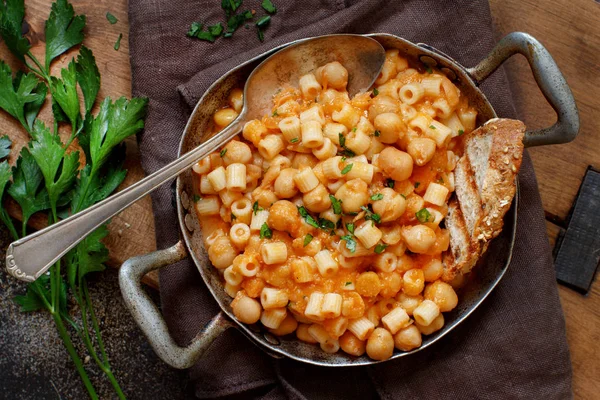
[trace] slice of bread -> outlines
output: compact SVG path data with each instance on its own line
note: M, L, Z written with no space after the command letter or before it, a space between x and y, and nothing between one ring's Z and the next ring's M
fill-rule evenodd
M458 275L470 272L480 257L487 249L489 241L498 236L502 229L504 216L510 207L516 190L515 178L521 166L524 147L522 142L526 127L521 121L508 119L493 119L464 137L464 152L455 169L455 196L450 200L448 212L445 222L450 235L450 249L444 255L444 280L450 281Z

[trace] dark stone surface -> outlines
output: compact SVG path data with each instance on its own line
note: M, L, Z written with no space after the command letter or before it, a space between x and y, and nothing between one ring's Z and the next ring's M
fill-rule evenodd
M15 295L24 294L26 285L8 275L5 270L4 251L10 242L10 237L3 226L0 230L0 399L22 400L27 399L87 399L87 393L57 332L52 318L45 312L21 313L12 299ZM128 399L178 399L189 398L193 388L187 386L187 372L172 369L158 359L126 309L120 294L116 270L108 270L101 273L93 274L89 282L90 291L100 324L106 349L115 375ZM85 366L101 400L117 398L110 384L93 361L88 359ZM87 352L80 340L76 340L78 353L85 359ZM77 308L71 306L71 314L75 320L79 320ZM157 300L159 294L153 291L153 297Z

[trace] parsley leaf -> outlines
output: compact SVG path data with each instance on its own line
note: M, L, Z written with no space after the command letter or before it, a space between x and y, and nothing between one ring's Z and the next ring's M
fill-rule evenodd
M25 74L19 74L13 81L11 68L3 62L4 61L0 61L0 108L2 109L18 120L26 128L31 129L31 125L27 123L26 114L28 118L33 114L32 121L37 115L46 95L46 88L44 84L40 83L38 79L33 73ZM25 107L31 105L29 109Z
M305 222L309 225L314 227L315 228L320 228L319 224L308 212L304 206L297 207L300 214L305 220Z
M242 0L222 0L221 2L221 6L222 8L225 12L228 17L234 13L241 6L242 2Z
M269 227L266 222L261 226L260 233L260 239L265 239L263 238L271 239L272 237L272 231Z
M232 213L231 212L230 219L232 221L233 221L237 219L236 215ZM197 196L196 194L195 196Z
M346 225L346 229L352 234L354 234L355 228L355 227L354 223L347 223Z
M202 31L204 25L198 22L192 22L192 23L189 30L188 29L187 36L190 37L196 37L197 34Z
M339 200L332 195L330 193L329 197L332 204L332 209L333 207L334 214L338 215L342 214L342 202L343 201Z
M20 311L23 312L30 312L48 308L50 301L50 292L48 288L50 276L45 274L40 276L37 280L29 284L25 295L14 296L13 301L17 304L21 306Z
M0 159L7 157L10 153L10 150L12 143L8 135L3 135L5 136L0 137Z
M11 167L6 160L0 163L0 219L8 228L11 234L15 240L19 239L19 236L15 228L11 218L6 210L3 206L3 200L4 192L6 187L9 183L12 175Z
M415 181L414 186L415 189L419 187L420 186L420 182L416 182Z
M109 12L106 13L106 18L109 22L109 23L113 25L117 23L118 21L118 20L114 15Z
M119 50L121 41L124 34L120 33L114 45L114 50L117 51Z
M378 213L373 213L370 209L364 206L361 206L361 208L366 214L364 218L366 219L364 220L371 220L375 222L375 223L379 223L381 222L381 218Z
M424 208L414 213L417 218L419 222L424 223L429 222L431 218L431 222L435 219L426 208Z
M380 254L383 253L388 246L387 244L378 243L375 248L374 250L376 254Z
M430 129L434 129L435 131L436 127L434 125L430 125L429 127Z
M352 285L352 282L350 281L346 282L345 281L345 286L349 286Z
M227 152L227 148L223 149L222 149L219 154L220 154L220 157L223 158Z
M371 196L370 199L374 201L382 200L383 198L383 194L379 193L376 194Z
M344 240L346 243L346 248L352 253L354 253L356 250L356 246L357 244L353 237L350 235L345 235L341 237L341 240Z
M458 136L460 136L464 134L464 130L460 129L459 131L458 129Z
M193 202L197 202L203 199L202 198L202 197L197 194L194 194L193 198ZM232 215L233 217L233 214Z
M271 17L267 15L260 18L256 23L258 37L261 42L265 41L264 40L264 29L269 25L271 18Z
M46 49L45 66L46 71L49 71L50 63L57 57L65 52L72 47L82 42L84 38L83 32L86 22L86 17L83 15L75 15L73 6L65 0L58 0L52 4L51 11L45 26Z
M61 74L62 80L51 76L50 87L53 98L58 104L69 120L72 126L76 126L77 121L80 116L79 112L80 108L76 85L77 84L76 69L75 61L73 59L69 64L67 69L62 69Z
M374 88L372 92L372 96L370 97L376 97L379 93L378 89L376 88Z
M393 179L389 178L388 178L385 183L385 186L393 189L395 185L395 181Z
M292 138L290 141L290 143L297 143L299 140L299 138L295 137L297 138Z
M375 130L374 135L376 137L380 137L381 132L379 130Z
M346 139L342 133L339 133L339 142L340 146L345 150L341 153L345 156L348 157L354 157L355 155L355 153L351 150L347 148L346 147Z
M208 32L216 38L217 37L221 35L224 29L223 25L220 22L214 25L208 26Z
M23 62L25 61L24 56L30 49L30 44L27 38L23 37L22 30L22 24L25 13L24 0L7 0L6 2L3 0L0 3L0 34L9 49L19 60Z
M51 133L42 122L38 120L35 125L36 137L30 146L30 152L41 170L44 177L45 184L49 199L51 208L55 211L58 200L61 195L69 190L74 183L79 165L79 152L75 152L65 155L65 149L63 149L59 136Z
M345 148L345 140L346 140L345 136L341 133L339 133L339 143L342 148Z
M277 11L277 9L271 0L263 0L261 5L264 10L268 13L271 14L275 14Z
M323 218L319 218L319 228L325 230L331 230L335 229L335 223L327 219Z
M25 227L30 217L35 213L50 208L50 203L47 191L42 186L43 175L35 160L27 147L23 147L21 151L20 156L12 170L13 176L13 182L8 188L7 193L20 205L23 216L23 227Z
M353 166L353 164L352 163L348 164L343 170L342 168L341 174L344 175L350 172Z
M228 30L227 32L231 34L235 31L240 27L245 24L246 21L252 19L253 17L252 13L248 10L240 14L232 15L228 18L227 24ZM223 35L227 38L229 36Z
M430 74L434 73L433 72L433 71L430 66L426 66L426 72Z
M261 210L263 209L259 207L258 202L259 201L255 201L253 204L252 208L254 215L257 215L257 213L260 209Z
M89 114L93 107L100 88L100 74L95 59L91 50L84 46L81 46L76 65L76 77L83 94L85 109L85 113Z
M107 236L109 232L106 223L90 234L83 240L69 253L68 257L73 260L75 255L78 262L67 262L67 277L72 288L76 281L82 280L85 275L92 272L102 272L105 268L104 264L108 259L108 250L101 241Z
M304 247L305 247L313 240L313 236L310 234L306 234L304 239L303 246Z

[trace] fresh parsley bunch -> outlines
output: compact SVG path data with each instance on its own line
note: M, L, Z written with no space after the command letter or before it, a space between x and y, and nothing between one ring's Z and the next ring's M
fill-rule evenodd
M14 74L6 63L0 59L0 108L20 122L31 138L27 146L23 147L14 166L10 166L7 160L0 161L0 218L15 239L27 235L27 222L34 213L47 213L49 225L78 212L104 199L115 191L126 175L123 163L125 154L124 139L137 133L143 128L148 100L144 98L120 99L113 102L110 98L103 99L95 116L92 113L100 87L100 76L92 51L84 46L80 47L78 55L56 76L51 75L51 63L59 56L83 41L86 17L75 13L72 5L65 0L53 2L45 27L46 46L44 63L40 62L30 51L31 46L21 29L25 14L24 0L0 0L0 35L9 49L25 68L26 72L18 71ZM97 394L85 370L80 356L75 349L72 339L82 340L90 356L112 384L119 399L125 397L110 367L89 293L86 278L87 274L103 270L109 252L101 242L108 232L106 226L102 226L85 239L52 267L49 273L28 285L26 294L14 298L24 312L47 310L54 320L60 336L91 398L98 399ZM16 227L4 206L5 194L20 206L22 217L20 229ZM37 117L49 93L52 104L53 123L48 125ZM81 312L81 323L77 323L69 316L67 299L70 294ZM0 160L9 156L11 143L7 135L0 138ZM69 125L71 133L67 141L63 142L58 134L61 125ZM70 150L76 142L84 152ZM83 95L80 103L77 86Z

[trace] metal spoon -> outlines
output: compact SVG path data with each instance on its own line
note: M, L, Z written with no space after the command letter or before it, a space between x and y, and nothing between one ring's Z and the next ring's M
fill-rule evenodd
M249 120L260 118L271 110L272 97L278 89L287 85L295 84L301 76L328 62L338 61L346 67L349 73L348 91L351 96L370 87L378 76L383 65L385 54L383 47L374 39L356 35L332 35L305 40L277 51L256 67L247 79L244 89L244 103L241 113L229 126L186 154L138 182L95 205L55 224L12 243L6 251L6 262L8 271L17 278L26 281L33 281L43 274L59 259L89 234L112 217L168 180L176 176L239 134L245 122Z

